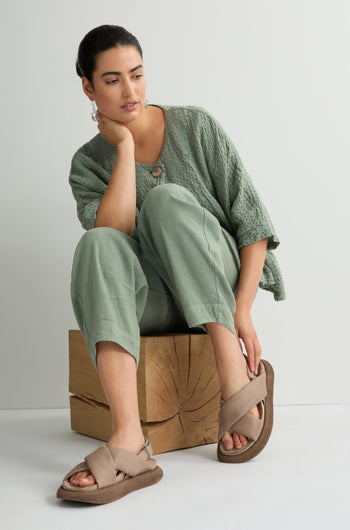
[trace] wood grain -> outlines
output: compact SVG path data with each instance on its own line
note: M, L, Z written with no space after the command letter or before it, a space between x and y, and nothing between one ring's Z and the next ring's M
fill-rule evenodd
M137 375L140 417L144 435L151 441L155 454L176 449L217 442L220 389L213 350L210 338L207 334L166 334L154 336L141 336L140 357ZM93 366L82 334L76 330L69 330L69 357L70 363L69 390L74 395L70 398L72 430L107 441L111 434L111 413L97 373Z

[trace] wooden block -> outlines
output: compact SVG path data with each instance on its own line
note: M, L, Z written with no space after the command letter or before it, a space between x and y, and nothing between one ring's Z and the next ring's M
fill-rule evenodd
M71 424L72 430L105 441L109 439L112 433L111 416L111 412L109 406L76 396L70 396Z
M207 334L178 334L170 335L165 334L156 336L141 336L140 359L137 375L138 395L141 424L145 437L150 439L155 454L176 449L217 442L218 426L218 415L220 403L220 389L211 340ZM75 395L70 397L72 430L107 441L111 434L111 413L97 373L93 366L81 331L69 330L70 371L69 391Z
M89 399L108 406L108 402L106 398L98 375L92 363L84 337L79 330L69 330L69 391L73 394L82 398Z

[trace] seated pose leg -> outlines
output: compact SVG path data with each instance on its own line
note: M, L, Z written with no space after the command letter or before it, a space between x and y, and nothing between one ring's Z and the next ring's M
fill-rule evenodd
M129 236L114 229L105 227L93 229L84 234L77 247L73 261L71 290L73 307L78 323L86 341L93 364L98 373L112 413L112 435L106 446L126 449L137 454L143 445L144 439L139 416L136 373L139 359L140 334L162 332L170 329L179 329L185 325L173 301L171 294L153 266L142 258L139 244ZM95 484L94 476L88 470L73 474L70 479L71 485L85 487Z
M166 184L154 188L147 196L141 208L138 223L138 231L143 255L154 265L172 293L174 299L189 327L201 327L207 330L212 340L223 400L227 400L251 381L247 374L247 364L235 332L233 316L235 312L235 293L238 284L240 268L240 259L238 250L234 240L211 213L202 207L190 191L176 184ZM249 442L245 436L233 430L229 430L221 437L226 449L240 448ZM249 412L259 419L258 408L254 406Z
M123 348L114 342L108 341L101 341L97 343L97 363L100 379L108 402L112 413L112 429L113 433L107 444L107 447L119 447L133 452L137 455L144 443L144 438L140 423L139 414L137 392L136 367L135 359ZM69 480L73 485L83 487L95 484L95 479L89 470L74 474Z

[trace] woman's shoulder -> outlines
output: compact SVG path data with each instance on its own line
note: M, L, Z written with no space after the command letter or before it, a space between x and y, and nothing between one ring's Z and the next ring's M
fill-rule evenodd
M211 114L204 108L200 106L192 105L155 105L162 108L168 115L172 115L181 118L188 119L189 117L194 118L201 120L205 119L212 118Z
M205 134L211 134L216 133L220 126L214 116L207 110L203 107L194 105L186 105L188 106L180 105L176 106L170 105L157 105L164 109L168 123L171 123L175 127L179 128L182 130L189 130L193 135L196 131L202 136Z
M107 160L115 155L115 148L103 139L100 133L98 134L78 148L75 152L73 156L73 161L85 160L85 161L89 160L89 159L99 163Z

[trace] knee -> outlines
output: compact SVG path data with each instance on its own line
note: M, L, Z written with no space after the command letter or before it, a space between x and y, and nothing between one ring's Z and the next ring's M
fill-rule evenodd
M113 228L103 227L93 228L85 233L81 238L78 244L77 249L77 253L81 254L85 254L86 252L90 252L99 248L103 248L107 242L112 236Z
M111 245L112 241L115 242L119 240L122 242L124 241L124 235L127 239L127 235L113 228L107 227L98 227L87 231L81 238L78 244L78 248L86 250L94 249L99 248L105 248Z
M75 254L75 260L82 259L87 261L100 260L105 257L108 259L114 251L117 254L124 257L131 252L137 252L136 243L130 236L113 228L107 227L99 227L89 230L84 233L77 246Z
M168 220L174 223L174 217L182 217L183 205L189 202L197 202L197 200L189 190L182 186L170 183L169 183L154 187L147 195L141 208L139 222L146 219L150 219L165 222Z
M97 227L99 228L94 228L85 232L78 243L78 247L88 248L100 245L105 243L112 235L114 229L107 227Z
M79 282L82 274L86 281L95 281L90 279L100 276L106 278L113 274L121 278L126 282L131 281L137 276L141 276L140 253L139 244L132 238L126 234L110 227L100 227L89 230L84 234L79 242L74 256L72 268L72 283Z

